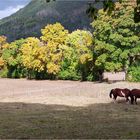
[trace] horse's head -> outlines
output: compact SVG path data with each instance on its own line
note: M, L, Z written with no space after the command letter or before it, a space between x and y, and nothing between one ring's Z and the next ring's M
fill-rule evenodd
M127 88L125 88L125 90L130 92L131 90Z
M126 94L130 95L131 94L131 90L127 88L124 89L125 93Z

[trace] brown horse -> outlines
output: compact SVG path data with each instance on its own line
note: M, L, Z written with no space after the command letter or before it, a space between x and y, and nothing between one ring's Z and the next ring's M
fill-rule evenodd
M137 103L137 98L140 98L140 89L133 89L132 91L131 89L131 94L133 97L131 103L132 101L132 105L134 101L136 105Z
M115 102L117 98L117 96L124 97L126 98L126 102L130 101L129 100L129 96L131 99L131 105L133 102L132 103L133 99L133 95L132 97L131 92L129 89L125 88L125 89L116 88L111 90L109 95L111 99L113 94L113 98Z

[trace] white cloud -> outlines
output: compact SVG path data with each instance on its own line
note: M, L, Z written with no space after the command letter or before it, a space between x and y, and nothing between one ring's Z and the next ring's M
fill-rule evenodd
M9 7L3 10L0 10L0 19L4 18L5 17L9 16L14 13L18 11L20 9L24 7L24 5L19 5L15 7Z

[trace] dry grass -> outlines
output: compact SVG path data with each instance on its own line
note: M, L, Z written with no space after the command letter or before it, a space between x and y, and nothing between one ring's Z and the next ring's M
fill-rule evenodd
M85 107L72 107L68 106L50 105L33 104L15 103L0 103L0 138L17 138L21 139L30 138L42 139L49 138L62 138L60 139L69 138L78 138L78 139L82 138L86 139L88 138L109 139L107 138L114 139L120 139L124 138L126 139L130 138L133 139L140 138L140 131L139 133L140 127L140 105L136 106L137 105L127 105L123 103L117 104L109 103L111 104L96 104Z
M89 138L116 139L114 138L121 139L123 138L128 139L136 139L140 138L140 132L139 134L140 126L140 102L136 105L126 104L123 99L119 99L117 104L111 103L112 100L107 96L111 88L118 87L126 87L131 89L140 87L140 84L123 82L111 84L101 83L80 82L62 81L34 81L18 80L0 79L0 138L6 139L11 138L15 139L16 138L25 139L34 138L38 139L42 138L62 138L60 139L69 138Z

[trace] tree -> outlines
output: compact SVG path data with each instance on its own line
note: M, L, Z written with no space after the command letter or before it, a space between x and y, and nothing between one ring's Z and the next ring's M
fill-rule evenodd
M38 73L45 71L46 71L46 67L47 63L46 58L47 55L46 54L45 48L41 42L40 41L40 40L34 37L30 37L26 39L24 44L22 45L21 49L22 57L21 55L22 59L22 63L23 65L27 70L27 76L30 80L32 77L33 76L35 76L35 78L38 78Z
M41 39L45 48L45 51L47 55L46 54L47 59L46 57L47 65L47 71L51 76L55 76L60 71L62 59L63 59L64 52L63 45L65 44L65 40L66 40L68 34L68 30L64 30L66 29L59 23L55 23L57 24L52 24L48 25L43 29L41 30L42 34Z
M8 70L8 77L17 78L23 77L22 76L23 67L20 65L22 65L21 60L21 50L20 52L21 47L25 40L23 39L19 39L21 40L17 40L9 44L9 47L5 48L3 51L2 57L5 62L5 64Z
M117 3L116 2L114 11L109 15L103 9L99 11L97 19L92 23L92 25L94 29L95 46L94 46L95 66L100 73L100 74L104 71L118 71L127 70L130 64L130 60L131 56L134 59L136 55L140 54L140 46L138 45L140 41L139 34L140 30L139 26L140 24L139 23L135 23L133 19L134 17L134 13L133 6L131 6L125 2L122 1L122 3Z
M91 64L93 58L92 57L92 44L93 40L92 35L89 31L80 30L74 31L70 34L68 36L66 40L66 46L68 46L68 48L64 50L66 50L64 58L65 58L63 63L62 72L69 71L71 73L77 73L77 74L74 75L78 75L78 73L77 72L79 68L82 78L80 79L85 80L91 69L90 63Z
M0 70L4 67L5 63L4 59L2 57L4 49L8 48L9 46L9 45L6 41L7 38L4 36L0 36Z

